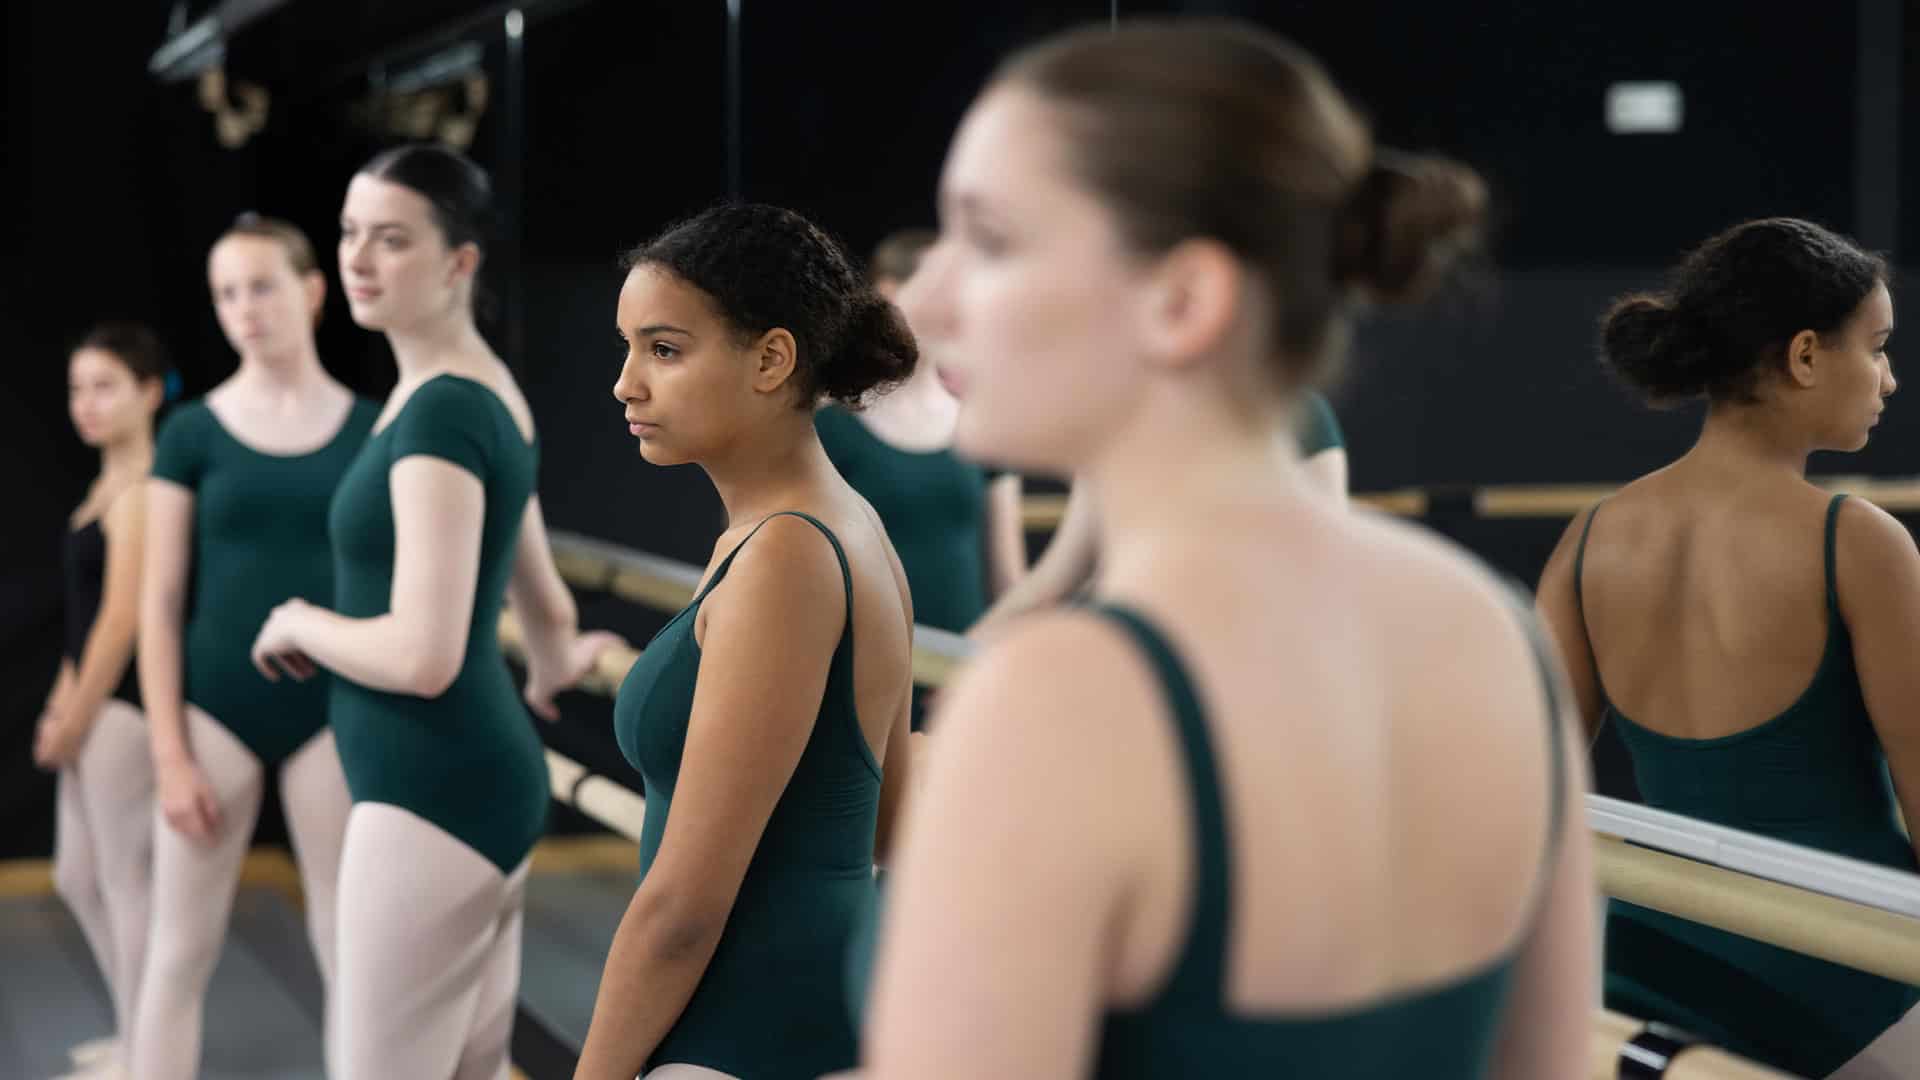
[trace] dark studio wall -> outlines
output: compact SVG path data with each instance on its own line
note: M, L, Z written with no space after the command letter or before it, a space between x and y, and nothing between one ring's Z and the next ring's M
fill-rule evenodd
M330 265L339 200L352 170L396 134L367 120L378 80L464 39L482 42L491 95L472 152L500 176L521 175L519 266L504 247L488 273L521 291L524 348L511 358L541 424L541 498L551 525L698 562L720 527L720 507L697 469L657 469L639 460L608 392L621 357L611 330L620 252L728 192L726 0L529 0L524 44L524 140L513 142L506 109L508 51L495 5L476 0L293 2L235 37L228 66L273 91L268 127L239 150L221 148L189 85L156 85L144 64L165 33L168 2L7 5L4 174L16 213L0 216L9 303L0 306L8 362L0 368L0 451L19 477L20 506L0 535L0 648L8 658L0 717L0 852L44 849L47 781L26 762L31 726L50 675L58 599L51 574L63 520L95 465L64 419L63 346L95 319L118 313L153 320L173 345L190 393L207 389L234 366L204 295L205 248L239 209L257 209L301 223ZM1349 437L1355 488L1622 480L1679 453L1697 428L1697 412L1647 413L1610 385L1591 355L1594 318L1612 294L1656 283L1662 266L1710 232L1747 217L1792 213L1855 229L1862 13L1888 1L1755 8L1737 0L1573 0L1552 6L1505 0L1418 4L1386 0L1121 0L1122 14L1231 12L1272 25L1314 51L1371 116L1383 144L1450 152L1484 170L1497 196L1498 226L1486 271L1426 310L1367 318L1333 397ZM965 105L1007 49L1057 28L1106 18L1110 0L916 4L742 0L741 195L800 208L862 253L892 228L930 224L940 160ZM1601 123L1605 87L1625 79L1673 79L1685 92L1685 126L1677 135L1613 136ZM1561 528L1558 522L1487 522L1442 512L1433 523L1528 582ZM393 375L383 343L350 324L333 273L320 345L328 366L362 393L383 394ZM1890 474L1919 472L1920 431L1898 399L1866 453L1817 460L1814 471ZM1899 35L1865 41L1905 61L1894 100L1920 101L1919 17ZM1920 106L1897 115L1891 158L1904 176L1920 176ZM602 598L582 598L587 620L643 637L656 619ZM1906 256L1920 249L1920 213L1868 241ZM610 765L611 755L567 724L561 748Z

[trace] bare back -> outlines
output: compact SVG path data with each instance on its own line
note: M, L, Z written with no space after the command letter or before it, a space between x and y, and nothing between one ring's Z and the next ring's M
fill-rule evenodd
M1829 636L1825 564L1825 524L1830 495L1805 482L1770 478L1735 487L1702 484L1679 470L1665 470L1631 484L1593 511L1576 583L1599 682L1611 704L1633 723L1670 737L1715 739L1757 727L1788 709L1813 682Z
M1490 577L1422 533L1374 519L1303 506L1265 520L1222 522L1206 541L1171 540L1148 561L1113 564L1109 590L1159 620L1200 690L1224 786L1233 882L1227 1001L1246 1013L1319 1013L1460 980L1511 954L1535 922L1551 867L1554 745L1544 680L1515 610ZM1152 822L1152 861L1110 993L1125 1005L1157 988L1185 935L1191 886L1190 796L1170 748L1161 696L1136 658L1114 665L1127 672L1125 694L1150 707L1127 723L1145 724L1140 794Z

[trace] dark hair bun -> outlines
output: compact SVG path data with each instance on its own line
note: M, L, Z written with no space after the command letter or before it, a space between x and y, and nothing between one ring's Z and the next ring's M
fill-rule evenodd
M1601 350L1605 361L1615 374L1649 401L1658 404L1672 403L1698 396L1730 372L1712 371L1712 352L1690 347L1681 339L1679 319L1671 302L1663 297L1642 293L1627 296L1615 301L1601 321Z
M816 371L815 388L820 396L856 408L869 396L877 396L910 377L918 361L918 346L898 307L877 293L870 292L853 303L842 348Z
M1406 155L1380 150L1374 164L1348 201L1335 251L1335 279L1386 303L1410 302L1425 297L1459 259L1481 245L1489 200L1485 184L1472 169L1444 158Z
M1783 366L1790 341L1805 330L1825 335L1842 327L1876 286L1888 280L1886 262L1835 233L1800 219L1773 218L1747 222L1718 234L1687 255L1673 273L1670 287L1661 293L1633 293L1614 302L1601 320L1599 346L1603 364L1651 405L1666 406L1703 395L1722 400L1752 401L1765 371Z

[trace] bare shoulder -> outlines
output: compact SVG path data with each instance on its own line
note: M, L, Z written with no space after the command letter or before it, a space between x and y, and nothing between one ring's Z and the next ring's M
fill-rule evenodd
M1912 532L1887 510L1863 498L1848 498L1841 503L1837 516L1835 544L1844 564L1851 562L1872 566L1884 566L1903 563L1920 557Z
M1848 498L1841 503L1837 515L1834 538L1837 584L1843 595L1862 589L1881 589L1894 582L1913 582L1920 578L1920 552L1910 531L1888 511L1862 498Z
M1053 610L1017 619L976 654L945 692L944 715L956 720L943 729L943 738L1007 742L1027 749L1054 744L1084 756L1090 746L1124 744L1131 722L1145 723L1162 710L1160 693L1144 658L1113 621L1087 611Z
M724 581L716 589L713 597L730 605L745 603L776 617L818 607L840 612L844 592L839 560L825 533L807 521L789 514L776 515L762 523L736 551Z
M1355 515L1350 553L1364 564L1358 569L1367 574L1380 576L1400 589L1411 589L1415 597L1428 597L1462 606L1465 612L1510 613L1520 596L1515 585L1496 574L1485 562L1455 542L1427 528L1381 515Z
M1376 517L1356 522L1342 573L1355 583L1356 599L1393 644L1392 651L1415 661L1396 668L1411 677L1456 687L1463 694L1484 703L1487 692L1510 697L1505 688L1533 684L1520 676L1535 666L1526 630L1533 598L1523 585L1494 571L1488 564L1447 538L1420 526Z

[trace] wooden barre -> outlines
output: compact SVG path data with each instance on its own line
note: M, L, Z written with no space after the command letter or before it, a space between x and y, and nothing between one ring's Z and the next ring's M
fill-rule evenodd
M1605 895L1765 943L1913 985L1920 985L1920 920L1630 844L1616 837L1594 834L1596 874Z
M644 797L612 779L593 773L578 763L549 748L546 753L553 799L570 806L629 841L638 843L644 826L645 814Z
M1572 518L1618 489L1614 484L1568 484L1564 485L1504 485L1479 488L1472 493L1470 504L1475 516L1487 519L1541 519ZM1834 492L1843 492L1864 498L1895 514L1920 511L1920 480L1884 480L1855 476L1813 477L1814 482ZM1375 492L1357 492L1352 495L1353 503L1396 516L1419 517L1426 515L1434 502L1429 492L1415 487ZM1057 529L1064 515L1066 496L1055 494L1027 495L1022 501L1022 523L1028 531L1045 532Z
M1697 1045L1678 1052L1663 1075L1668 1080L1791 1080L1789 1075L1751 1062L1711 1046ZM1623 1074L1622 1055L1630 1041L1638 1037L1645 1027L1642 1022L1602 1008L1596 1012L1591 1025L1588 1077L1592 1080L1614 1080Z
M1356 493L1351 496L1354 503L1384 513L1407 517L1420 517L1426 514L1430 505L1430 497L1426 491L1410 488L1390 491ZM1065 514L1067 496L1062 494L1036 494L1022 497L1022 527L1029 532L1050 532L1058 528Z

